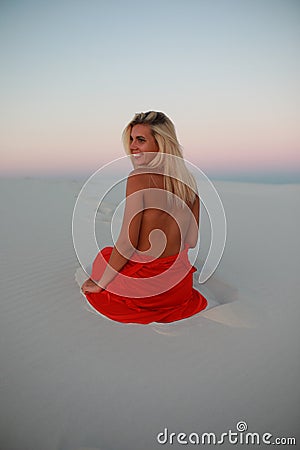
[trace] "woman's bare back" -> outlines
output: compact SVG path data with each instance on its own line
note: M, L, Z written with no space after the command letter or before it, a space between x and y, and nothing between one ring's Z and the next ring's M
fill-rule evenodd
M190 207L184 203L182 207L171 206L168 202L168 198L171 194L164 189L163 175L148 173L144 175L144 192L143 196L144 204L137 247L137 250L154 257L164 257L177 254L184 248L191 227L194 228L194 234L198 232L198 224L197 211L193 211L193 206Z

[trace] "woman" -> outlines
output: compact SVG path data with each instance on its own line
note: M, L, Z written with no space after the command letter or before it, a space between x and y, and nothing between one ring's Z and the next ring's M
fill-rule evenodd
M196 247L199 225L199 200L195 180L186 168L173 123L163 112L150 111L136 115L123 132L123 142L126 152L130 155L134 169L128 176L126 190L126 203L121 231L115 246L104 248L94 260L91 277L82 286L82 290L90 304L99 312L116 321L130 323L171 322L189 317L206 308L207 300L193 288L193 273L196 269L188 261L188 248Z

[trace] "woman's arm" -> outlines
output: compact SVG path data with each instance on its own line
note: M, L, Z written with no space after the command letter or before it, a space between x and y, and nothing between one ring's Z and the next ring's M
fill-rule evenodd
M120 233L116 243L112 251L109 261L101 278L96 284L104 289L114 279L118 272L122 269L136 249L139 240L139 236L144 204L143 203L143 194L145 175L141 173L137 174L133 171L128 177L126 189L126 201L124 215Z

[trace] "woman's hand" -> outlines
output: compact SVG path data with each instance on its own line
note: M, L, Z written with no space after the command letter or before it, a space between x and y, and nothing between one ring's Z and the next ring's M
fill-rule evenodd
M102 291L104 289L99 286L90 278L89 279L85 281L81 287L81 289L84 294L88 292L91 293L98 293Z

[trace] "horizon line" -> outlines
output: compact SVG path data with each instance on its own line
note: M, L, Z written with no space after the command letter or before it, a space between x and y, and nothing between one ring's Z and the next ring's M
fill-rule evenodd
M208 177L215 181L247 182L253 183L272 184L296 184L300 183L300 169L296 170L271 170L267 171L263 170L251 170L247 171L241 170L225 171L227 170L207 170L202 172ZM70 171L66 172L56 171L42 172L44 171L29 172L0 172L0 178L9 179L61 179L59 180L68 179L66 180L72 179L77 180L88 179L95 171L83 170L85 171ZM120 175L116 173L112 173L108 176L117 177Z

